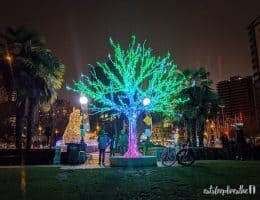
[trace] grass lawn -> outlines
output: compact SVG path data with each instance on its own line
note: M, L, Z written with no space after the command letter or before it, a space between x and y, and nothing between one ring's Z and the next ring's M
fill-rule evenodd
M209 162L197 163L190 167L151 168L139 168L135 169L113 168L94 169L78 170L62 170L58 168L52 168L28 167L23 170L19 168L10 168L6 169L0 168L0 200L24 199L47 200L53 199L57 200L62 199L98 199L103 200L114 199L130 199L134 200L145 199L160 199L164 200L189 199L250 199L260 199L260 162L234 161L213 161ZM232 195L223 197L220 195L216 196L203 194L203 188L208 188L212 185L225 188L229 185L235 188L242 184L246 187L249 185L256 185L256 195ZM25 180L25 192L22 192L21 183L21 174L24 174Z

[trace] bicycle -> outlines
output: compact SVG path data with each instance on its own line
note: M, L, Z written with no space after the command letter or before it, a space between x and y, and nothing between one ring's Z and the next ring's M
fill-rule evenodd
M175 143L174 145L170 143L164 150L161 155L162 163L165 166L169 167L174 165L177 160L178 162L178 163L184 166L188 166L192 165L195 161L195 158L193 153L191 149L189 149L189 146L185 144L181 147L183 148L176 153Z
M175 164L176 160L177 160L176 157L176 153L175 148L173 148L169 146L165 148L161 155L162 164L165 166L169 167Z
M193 152L189 147L187 144L184 144L182 149L179 152L178 150L177 157L178 163L184 166L191 166L195 161L195 157Z

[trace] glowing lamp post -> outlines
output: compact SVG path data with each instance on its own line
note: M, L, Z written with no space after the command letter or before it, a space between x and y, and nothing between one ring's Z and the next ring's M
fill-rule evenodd
M13 56L11 54L7 53L4 58L5 58L5 60L9 63L7 64L11 65L13 61Z
M149 98L145 98L143 101L143 105L146 106L148 106L151 102Z
M80 99L79 100L81 105L80 109L81 121L80 129L81 141L80 140L81 144L83 144L85 147L84 139L85 133L83 121L84 119L83 111L82 107L88 103L88 98L85 96L80 96Z
M88 98L84 96L81 96L80 99L80 104L82 105L86 105L88 102Z
M13 85L14 83L13 66L12 65L14 61L14 56L8 52L7 52L5 56L4 55L4 59L8 64L9 65L12 77Z

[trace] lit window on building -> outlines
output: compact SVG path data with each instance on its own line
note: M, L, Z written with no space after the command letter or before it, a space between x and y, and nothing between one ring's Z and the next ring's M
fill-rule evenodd
M15 102L17 99L17 92L16 91L12 91L11 96L11 101Z
M15 126L16 124L16 117L15 116L11 116L10 118L9 116L9 122L11 126Z

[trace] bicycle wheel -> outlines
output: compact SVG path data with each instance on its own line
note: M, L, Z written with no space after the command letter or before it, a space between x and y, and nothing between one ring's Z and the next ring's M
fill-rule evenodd
M194 155L192 151L188 149L183 149L181 150L177 153L177 157L178 163L184 166L189 166L193 164L195 160L195 159Z
M174 150L173 150L169 152L164 152L162 155L162 163L163 165L168 167L173 165L176 161L176 154Z

